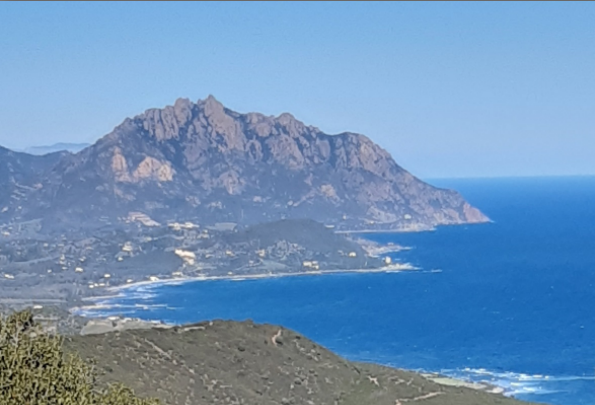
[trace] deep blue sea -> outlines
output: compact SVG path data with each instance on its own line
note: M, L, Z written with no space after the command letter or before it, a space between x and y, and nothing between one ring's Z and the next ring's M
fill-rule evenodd
M121 297L101 302L113 306L86 312L90 315L121 314L179 323L218 318L255 321L280 324L296 330L350 359L374 362L410 369L437 372L476 381L487 381L504 387L508 395L537 402L566 405L595 404L595 178L484 179L480 180L439 180L433 184L457 189L473 204L481 208L494 222L483 225L443 227L433 232L402 234L368 234L364 236L380 242L394 242L414 248L392 255L397 260L413 263L422 270L411 272L297 277L244 281L203 281L174 285L156 285L131 288Z

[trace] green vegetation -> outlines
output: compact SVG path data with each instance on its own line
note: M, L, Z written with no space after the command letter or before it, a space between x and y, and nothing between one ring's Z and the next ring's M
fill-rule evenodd
M0 318L0 404L5 405L144 405L158 405L159 401L151 399L141 399L135 396L133 391L121 385L111 385L106 389L99 389L95 382L95 373L92 364L87 363L75 354L63 354L61 337L45 333L40 326L34 323L32 312L24 311Z
M168 405L454 405L530 405L489 392L494 388L488 385L476 385L473 390L468 384L455 381L442 384L415 373L375 365L349 362L295 332L273 325L259 325L252 322L211 321L181 326L121 330L117 332L67 336L63 338L44 332L41 321L29 312L20 312L0 319L0 405L159 405L159 400L137 398L132 390L156 398Z

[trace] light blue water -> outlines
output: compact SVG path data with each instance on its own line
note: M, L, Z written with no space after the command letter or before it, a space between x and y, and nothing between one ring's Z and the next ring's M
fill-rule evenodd
M122 314L179 323L215 318L236 319L281 324L296 330L350 359L364 360L418 370L435 371L476 381L488 381L506 388L508 394L532 401L566 405L595 404L595 178L441 181L443 185L456 188L494 220L492 224L441 228L435 232L408 234L378 234L366 236L377 241L402 243L415 249L393 255L395 259L411 262L423 270L415 272L382 274L353 274L275 279L237 282L227 281L192 282L187 284L138 287L127 292L125 296L103 303L113 305L112 309L92 311L88 315Z

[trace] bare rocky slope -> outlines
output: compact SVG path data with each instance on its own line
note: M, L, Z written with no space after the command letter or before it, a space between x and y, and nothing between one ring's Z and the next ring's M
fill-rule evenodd
M158 397L167 405L207 405L220 404L265 405L395 405L415 404L424 405L520 405L524 403L500 395L460 386L448 386L434 382L415 373L374 365L349 362L293 331L270 325L258 325L251 322L216 321L170 328L131 330L72 337L66 340L66 348L96 361L101 383L122 382L144 396Z
M365 136L352 133L329 135L286 114L275 117L255 113L241 114L226 108L214 98L210 96L195 103L185 99L178 99L173 106L148 110L143 114L127 119L95 144L76 154L64 156L49 174L40 179L41 188L30 195L29 202L23 208L29 218L52 217L52 223L93 224L95 219L106 222L140 211L158 221L177 219L196 219L202 222L232 222L249 224L286 218L310 218L345 229L426 229L438 225L485 222L487 218L454 191L439 189L424 183L396 164L389 154Z

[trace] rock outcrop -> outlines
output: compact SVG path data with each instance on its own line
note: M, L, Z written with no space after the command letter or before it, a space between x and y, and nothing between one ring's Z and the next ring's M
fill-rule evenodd
M44 187L33 198L34 202L27 211L31 217L49 215L76 223L83 219L124 217L129 211L142 212L159 221L190 218L205 222L255 223L286 218L312 218L341 228L406 229L426 229L439 225L484 222L488 219L454 191L439 189L421 181L395 163L388 153L365 136L352 133L328 135L299 121L287 113L274 117L255 113L241 114L226 108L213 97L195 102L183 98L162 109L152 109L125 121L95 144L76 154L65 156L43 181Z

